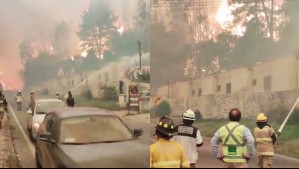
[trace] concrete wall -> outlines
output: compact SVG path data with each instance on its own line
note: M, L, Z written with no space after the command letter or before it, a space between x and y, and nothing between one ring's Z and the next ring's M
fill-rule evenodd
M251 76L251 86L254 81L252 80L256 80L256 86L252 86L251 87L252 92L261 92L265 91L264 87L265 83L265 77L270 76L271 78L271 90L269 91L284 91L296 89L296 84L298 83L298 79L295 77L298 77L298 62L296 58L294 57L286 57L288 58L284 58L278 59L268 63L264 63L256 66L252 68Z
M251 92L267 92L271 91L273 92L294 90L299 88L299 60L295 57L284 57L270 62L259 64L249 68L245 68L237 69L227 72L209 76L204 77L200 79L196 79L190 82L187 81L183 82L175 83L171 88L171 93L170 97L174 99L178 99L192 97L200 97L205 95L218 94L233 94ZM167 96L168 89L165 85L157 90L157 95L162 96ZM265 79L267 76L270 80L269 81L269 89L265 89ZM227 85L229 84L231 85L230 92L226 91L228 90ZM201 94L198 93L201 89Z
M73 75L69 77L65 77L49 81L40 85L36 87L34 87L34 90L39 91L41 91L45 89L49 89L50 95L55 95L56 91L62 94L66 94L68 92L67 91L75 89L73 92L74 95L79 95L83 92L87 91L88 89L91 90L93 97L98 98L104 97L103 96L103 91L101 88L105 85L110 85L117 86L121 76L121 72L120 68L121 67L116 64L112 63L100 70L92 71L85 73ZM125 86L127 86L126 82L125 81Z
M188 108L197 109L201 111L204 118L226 118L229 110L236 107L240 109L245 117L255 117L260 112L266 112L274 109L282 105L290 107L293 105L299 95L299 59L295 57L284 57L270 62L259 64L249 68L245 68L237 69L227 72L194 80L191 83L187 81L174 84L171 91L174 93L170 95L169 101L174 115L179 115ZM163 86L157 90L157 95L159 96L167 94L167 87ZM231 83L231 93L227 93L226 85ZM269 82L267 86L265 86L266 82L264 78L268 77ZM221 90L218 92L218 86L221 86ZM197 94L201 88L201 95ZM267 89L264 87L270 87ZM190 92L188 96L188 91Z
M244 69L240 69L234 70L233 69L231 79L232 89L232 93L245 92L247 92L249 89L250 82L248 69L246 68L242 68Z
M291 108L297 99L299 95L299 90L294 91L275 92L259 93L244 93L224 95L224 94L211 95L207 95L197 98L191 98L187 101L186 99L170 99L168 100L171 106L172 111L172 115L177 116L182 115L180 114L189 108L194 110L198 109L202 112L203 118L209 119L210 118L227 118L228 113L231 108L237 108L241 110L243 117L255 118L258 113L263 112L267 113L268 112L283 105ZM186 106L189 105L189 107Z

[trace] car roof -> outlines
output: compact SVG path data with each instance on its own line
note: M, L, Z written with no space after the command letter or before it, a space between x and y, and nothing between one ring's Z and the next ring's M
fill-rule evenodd
M58 116L58 117L62 119L72 117L78 117L88 115L92 115L109 116L113 116L118 117L113 112L103 109L96 108L80 107L70 108L72 107L68 107L64 108L61 108L55 109L49 112L49 114L54 114Z
M49 99L38 99L34 102L39 103L52 102L64 102L62 100L51 98L47 98Z

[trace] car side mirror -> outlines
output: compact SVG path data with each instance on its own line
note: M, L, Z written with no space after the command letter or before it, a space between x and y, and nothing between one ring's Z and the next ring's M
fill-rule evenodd
M135 129L134 128L133 133L135 137L139 137L143 135L144 133L145 132L141 129Z
M27 114L32 115L33 115L33 113L31 109L30 108L27 112Z
M39 137L39 140L44 141L42 142L55 143L55 139L54 141L53 137L51 133L43 133L45 134L41 134Z

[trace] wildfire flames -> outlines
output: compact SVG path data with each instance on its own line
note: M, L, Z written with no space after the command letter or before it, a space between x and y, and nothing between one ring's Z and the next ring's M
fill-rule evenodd
M220 24L222 28L226 27L227 23L228 23L232 22L234 18L231 12L232 12L232 10L229 6L227 0L222 0L222 2L217 13L216 17L216 21Z
M119 19L114 23L114 25L117 29L117 31L121 36L125 31L125 25L123 21Z
M88 54L91 49L94 49L96 52L97 59L98 58L102 60L104 59L104 52L112 50L112 48L108 45L109 37L103 37L100 39L96 41L95 41L93 37L88 40L92 43L90 43L86 41L80 41L78 51L79 52L81 57L87 57ZM127 31L127 27L125 23L121 20L119 19L113 24L116 29L120 36L121 35ZM96 34L98 30L99 32L99 28L96 28L96 32L95 32Z

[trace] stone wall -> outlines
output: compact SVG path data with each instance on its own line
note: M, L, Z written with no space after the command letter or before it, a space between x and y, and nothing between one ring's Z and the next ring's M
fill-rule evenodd
M243 114L243 117L254 118L258 113L262 112L266 113L279 107L284 106L291 108L296 101L299 96L299 90L293 90L295 91L275 92L249 93L244 93L225 95L226 94L205 95L198 98L194 98L186 99L168 99L172 109L172 115L176 116L182 114L188 107L194 110L199 109L204 119L215 118L227 118L228 111L232 108L237 108L241 110Z

